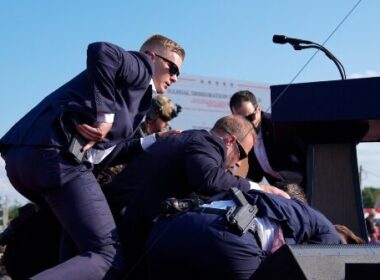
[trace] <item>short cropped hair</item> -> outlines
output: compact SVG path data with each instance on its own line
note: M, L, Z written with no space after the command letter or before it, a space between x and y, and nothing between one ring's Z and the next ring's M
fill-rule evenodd
M256 134L254 130L253 125L243 117L242 116L234 115L228 115L217 120L214 126L211 130L211 131L218 132L222 134L227 134L236 136L239 141L244 141L245 137L251 134L253 135L254 143L256 142Z
M231 112L233 108L239 108L243 102L250 102L254 105L257 105L257 101L255 95L251 92L247 90L243 90L235 93L231 96L229 104Z
M185 51L179 44L165 36L159 34L155 34L148 38L142 45L140 49L140 52L145 52L149 51L158 52L162 52L167 53L165 52L169 51L177 53L184 61L185 55Z

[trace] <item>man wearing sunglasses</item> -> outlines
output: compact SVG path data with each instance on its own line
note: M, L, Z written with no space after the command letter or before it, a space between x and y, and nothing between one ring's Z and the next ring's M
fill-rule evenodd
M249 190L251 186L250 182L242 177L234 176L229 170L245 158L251 149L255 140L255 133L250 123L242 117L230 115L219 119L210 131L202 130L188 130L176 135L160 139L148 148L146 152L138 155L131 160L123 171L114 177L112 182L108 185L104 186L104 190L117 221L120 234L127 256L127 262L130 266L128 277L137 272L132 268L137 264L154 219L160 212L160 203L170 197L184 198L193 193L204 196L212 196L234 186L242 190Z
M262 111L253 93L249 91L238 91L231 96L230 103L230 109L233 114L243 116L252 123L257 133L257 142L255 146L248 155L248 160L249 168L247 177L255 182L261 182L264 177L271 185L275 185L280 182L295 183L305 188L306 156L305 147L302 142L297 140L297 143L291 141L286 145L277 145L274 133L273 124L271 118L271 114Z
M7 174L13 186L23 195L40 206L50 208L62 227L61 258L59 264L36 275L32 279L66 279L70 275L75 275L75 279L118 279L124 268L123 254L119 245L115 222L106 200L92 170L94 165L106 164L118 156L125 157L128 151L133 133L150 107L152 95L164 93L170 85L177 81L179 70L185 57L185 51L179 44L162 35L153 35L144 42L139 52L126 50L109 42L98 42L90 44L87 49L87 63L85 69L71 80L46 97L10 129L0 140L0 152L6 163ZM76 256L64 254L73 240L79 252ZM144 147L143 143L137 142L136 148Z

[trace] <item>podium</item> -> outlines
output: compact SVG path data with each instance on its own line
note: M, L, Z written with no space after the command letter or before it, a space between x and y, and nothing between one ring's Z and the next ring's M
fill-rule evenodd
M380 274L380 246L374 245L356 245L351 244L347 245L318 245L313 244L309 245L285 245L272 254L267 257L259 267L253 278L257 280L279 279L284 280L305 279L321 280L332 279L371 279Z
M289 142L296 138L301 138L308 145L307 158L307 181L306 192L310 205L316 208L326 215L335 224L344 224L367 241L367 234L364 221L356 151L356 145L361 142L373 142L380 141L380 77L356 79L316 82L285 85L271 85L272 119L274 123L276 141L280 144Z

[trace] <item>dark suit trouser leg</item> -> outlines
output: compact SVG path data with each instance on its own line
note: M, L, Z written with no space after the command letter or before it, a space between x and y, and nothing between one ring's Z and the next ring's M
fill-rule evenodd
M116 236L115 225L107 203L101 190L94 177L91 173L86 173L66 184L63 188L49 192L45 196L46 200L69 236L73 239L81 254L72 258L57 266L36 275L33 279L66 279L69 274L71 279L102 279L109 269L114 261L116 254L123 254L117 251L114 245Z
M147 255L146 269L150 279L156 280L167 279L171 280L178 279L184 280L197 279L207 279L228 280L233 279L246 280L250 278L262 261L262 251L258 245L254 236L249 232L241 236L233 231L230 230L226 223L225 218L221 215L191 212L161 220L155 224L148 239L146 249L149 253Z
M115 246L117 239L116 226L107 202L100 187L90 169L83 165L74 164L61 155L59 151L29 148L10 149L6 165L8 175L13 185L23 193L30 193L45 200L59 221L62 227L74 242L80 254L56 266L35 275L32 279L54 280L59 279L107 279L112 272L112 268L118 270L122 268L123 259L121 249Z

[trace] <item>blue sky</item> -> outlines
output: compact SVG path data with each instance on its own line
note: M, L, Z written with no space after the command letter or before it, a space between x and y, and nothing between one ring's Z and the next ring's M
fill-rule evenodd
M156 1L140 0L106 1L92 0L74 1L20 0L16 1L3 1L0 5L0 86L2 119L0 123L0 136L14 123L45 96L84 69L87 45L94 41L109 41L122 46L126 49L136 50L147 37L154 33L161 33L174 39L186 48L187 56L181 72L189 74L203 75L273 84L288 84L313 54L313 50L294 51L290 45L276 45L271 42L274 33L323 43L347 14L360 1L356 0L269 0L265 1L243 0L164 0ZM380 76L380 29L380 0L363 0L325 45L343 64L349 77ZM333 63L319 52L294 82L306 82L339 79L339 72ZM380 149L376 143L359 147L360 152L370 164L364 166L368 172L363 176L367 184L380 186L380 178L378 168Z

